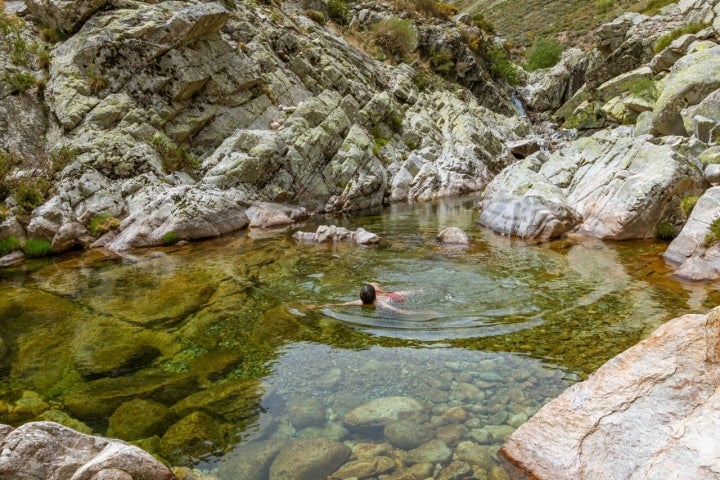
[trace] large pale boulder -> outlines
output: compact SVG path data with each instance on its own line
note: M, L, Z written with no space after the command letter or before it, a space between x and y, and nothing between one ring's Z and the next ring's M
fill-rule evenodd
M67 33L71 33L77 30L83 23L86 20L106 4L108 0L27 0L26 2L28 9L40 22L48 27L58 29L63 32Z
M619 128L612 131L602 131L592 136L575 140L551 155L537 154L509 167L494 179L486 190L480 206L482 212L478 222L500 233L545 241L572 229L598 238L615 239L645 238L654 236L656 225L670 214L671 201L700 190L706 185L702 171L684 155L682 148L652 143L648 137L632 138L629 128Z
M688 315L669 321L640 343L606 363L586 381L573 386L545 406L512 434L501 449L501 454L531 478L561 480L614 480L620 478L677 478L699 480L717 479L720 475L720 393L717 387L720 381L720 310L716 309L705 315Z
M343 423L351 428L381 427L390 423L402 420L412 420L421 421L427 418L427 411L424 405L414 398L397 396L395 397L383 397L371 400L347 412L343 419Z
M720 246L716 243L708 246L705 241L711 225L718 217L720 210L720 187L711 187L701 196L679 235L673 240L663 255L666 260L677 267L676 275L691 280L712 280L720 277Z
M6 426L0 427L0 477L21 480L49 479L64 480L115 478L126 480L170 480L175 478L170 470L149 454L138 448L120 441L87 435L52 422L31 422L13 430Z
M681 111L685 108L698 104L711 93L720 87L720 45L706 50L702 50L683 57L675 63L655 104L653 125L658 132L667 135L688 135L681 116Z

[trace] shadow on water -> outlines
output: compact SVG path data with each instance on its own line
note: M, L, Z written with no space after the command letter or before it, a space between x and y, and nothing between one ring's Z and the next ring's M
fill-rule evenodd
M367 401L396 396L413 398L427 407L429 435L453 445L462 440L473 442L492 458L506 437L542 405L669 319L688 312L703 312L719 303L720 295L708 285L677 283L659 256L665 245L648 241L613 244L579 238L531 246L475 227L474 198L415 205L397 205L353 219L315 218L286 231L252 231L183 246L149 249L127 259L110 258L99 251L65 256L0 273L0 422L15 424L48 418L84 431L130 440L175 464L193 466L222 479L238 478L236 472L247 472L260 445L290 439L321 436L341 441L387 443L382 432L355 431L343 422L343 415ZM375 232L384 239L380 246L366 247L344 244L296 245L291 233L330 223ZM355 300L363 283L379 282L387 289L414 292L400 305L408 314L354 307L310 307ZM470 247L445 247L434 239L447 226L461 227L473 237ZM461 428L452 429L447 412L455 407L465 410ZM494 460L482 468L499 468Z

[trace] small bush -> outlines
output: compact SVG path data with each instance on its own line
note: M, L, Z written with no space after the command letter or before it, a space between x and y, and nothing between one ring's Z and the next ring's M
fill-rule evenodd
M629 91L635 96L643 99L649 102L654 102L657 100L658 94L654 81L648 77L639 77L632 81L629 87Z
M25 92L36 85L36 79L32 74L21 72L12 73L6 72L3 78L10 92L14 94Z
M448 3L444 2L436 2L434 5L434 12L435 16L444 19L448 19L452 16L458 14L458 9L454 6Z
M706 234L704 241L704 246L709 247L719 242L720 242L720 216L711 223Z
M537 38L533 44L528 54L527 67L528 72L543 68L548 68L552 67L558 63L562 55L563 47L557 40L549 38Z
M391 17L380 21L372 29L373 42L387 54L396 58L402 58L417 48L418 38L418 34L411 21L395 17Z
M436 49L432 48L430 52L430 63L434 71L436 71L441 74L446 75L452 73L455 67L455 63L453 61L453 57L451 52L444 48Z
M510 60L507 53L503 47L495 44L488 52L490 63L490 69L494 76L505 79L510 85L517 85L519 82L519 72L517 68Z
M306 10L305 11L305 15L312 20L317 23L321 25L324 25L327 21L325 15L321 12L317 10L308 9Z
M660 37L653 46L654 53L659 53L671 44L676 39L686 34L694 34L706 28L706 25L702 23L692 23L675 29L672 31Z
M192 175L197 174L201 167L199 160L192 155L185 147L172 145L158 134L153 138L152 142L159 154L161 159L163 168L168 174L177 171L184 171Z
M31 258L39 258L47 256L51 250L51 244L49 241L37 239L27 239L24 244L22 249L27 256Z
M50 171L54 174L60 172L68 165L73 162L77 155L77 149L64 145L50 152L49 158L50 162Z
M382 149L383 148L389 143L389 139L384 137L378 137L374 138L373 150L373 155L377 157L379 157L379 155Z
M13 195L18 205L27 211L31 211L42 203L48 194L52 186L47 180L41 177L22 177L14 182L13 189Z
M435 12L435 0L414 0L415 6L418 12L422 13L428 16L434 16Z
M471 18L472 24L479 28L487 34L490 35L495 35L495 26L480 13L474 13Z
M662 220L657 224L655 235L657 239L664 240L671 240L675 238L677 234L675 227L672 223L666 220Z
M688 197L683 197L680 204L680 209L682 214L685 219L689 218L696 204L700 197L694 196L690 196Z
M120 221L115 217L108 214L102 214L92 218L89 223L88 230L91 235L95 237L99 236L111 230L117 229L120 225Z
M351 18L350 10L348 6L344 0L328 0L327 5L328 17L332 20L337 24L343 26L348 25Z
M168 245L172 245L176 243L177 243L178 240L175 233L172 231L168 231L170 232L165 233L162 238L164 244Z
M52 44L60 42L66 40L67 36L61 29L57 28L43 28L40 33L41 33L41 38L45 41Z
M17 237L11 235L1 240L0 241L0 257L8 254L19 249L20 247L20 242Z

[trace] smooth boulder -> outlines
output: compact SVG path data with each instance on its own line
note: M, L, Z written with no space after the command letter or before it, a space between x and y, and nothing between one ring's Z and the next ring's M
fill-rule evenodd
M699 480L717 479L720 473L720 392L716 387L720 382L720 309L716 308L705 315L687 315L669 321L643 341L607 362L584 382L576 384L545 406L512 434L501 449L502 455L523 472L540 480L612 480L620 478L683 478Z

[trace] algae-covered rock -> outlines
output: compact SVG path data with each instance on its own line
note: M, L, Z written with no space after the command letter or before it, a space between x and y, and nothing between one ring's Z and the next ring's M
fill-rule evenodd
M201 410L212 414L216 417L221 417L229 421L247 420L252 418L260 411L259 400L261 393L259 381L252 379L217 382L209 387L191 394L181 400L172 406L173 411L179 416L185 416L195 411Z
M155 435L162 436L170 425L175 421L175 415L171 409L157 402L140 399L135 399L124 403L117 408L110 417L107 436L114 437L129 441L148 438Z
M82 433L90 435L93 434L93 429L83 422L72 417L65 412L55 409L51 409L45 411L37 417L37 420L44 421L54 422Z
M204 455L223 451L227 444L225 426L203 412L193 412L171 426L162 437L162 455L173 463L178 464L190 464Z
M198 380L189 374L173 374L151 370L146 370L132 375L114 378L106 378L76 385L67 392L63 398L63 402L67 411L80 419L87 419L101 417L109 417L121 404L136 398L152 398L166 405L171 405L198 389Z

